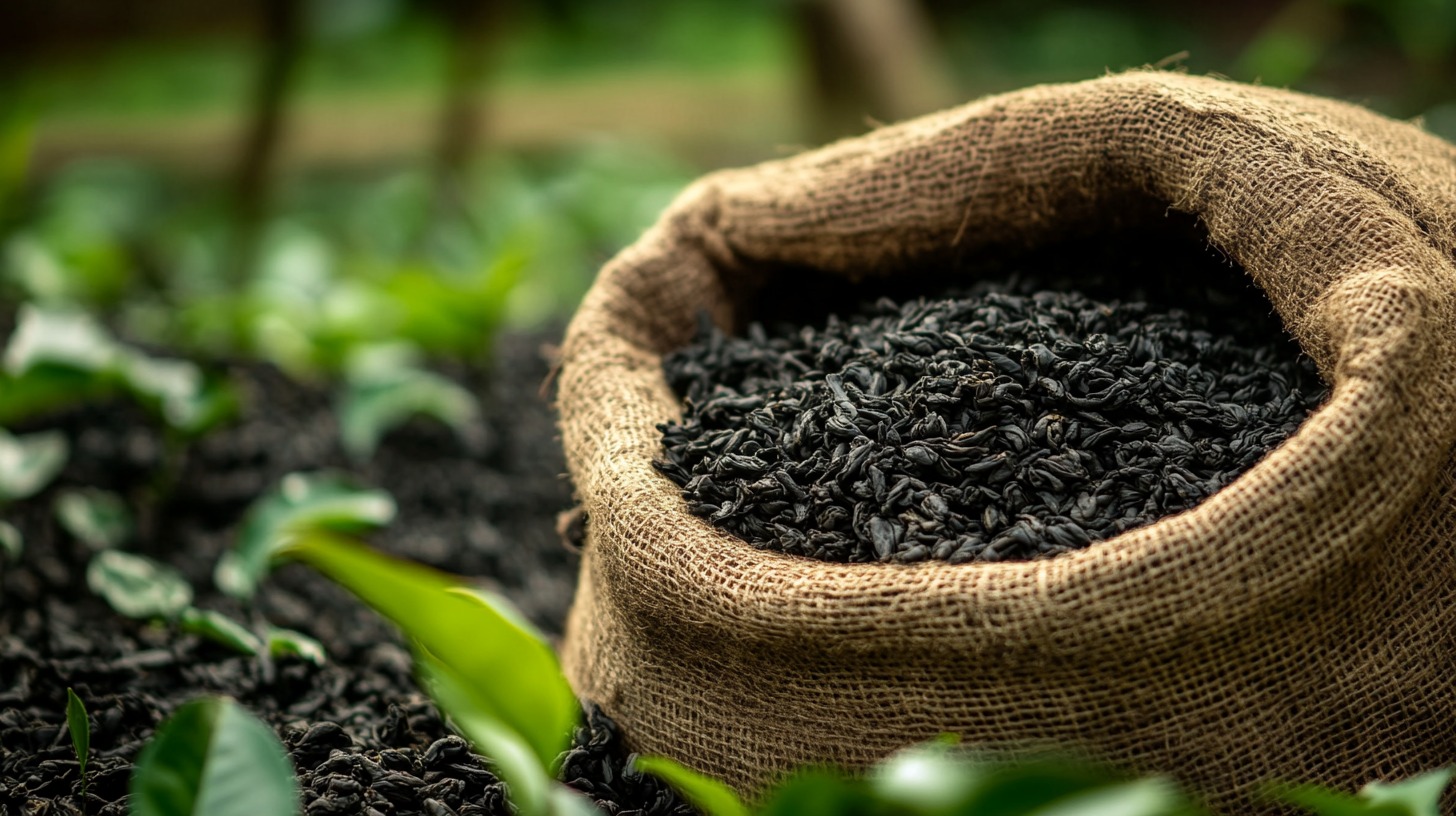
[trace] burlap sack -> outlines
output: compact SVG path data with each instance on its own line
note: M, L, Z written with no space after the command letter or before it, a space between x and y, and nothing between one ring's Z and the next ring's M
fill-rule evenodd
M617 719L633 749L672 756L751 793L795 766L820 762L860 768L900 747L950 730L976 746L1063 745L1136 771L1171 773L1226 811L1245 812L1261 780L1317 781L1352 789L1373 778L1396 778L1456 762L1456 516L1453 506L1456 368L1456 148L1407 125L1340 102L1172 73L1133 72L1079 84L1037 87L976 102L785 160L708 176L690 188L647 234L606 266L567 331L559 401L568 466L590 521L579 590L564 644L564 665L578 693ZM760 552L689 515L677 489L649 465L661 446L655 426L680 412L660 372L660 354L687 341L702 308L729 326L764 281L806 267L844 275L909 274L925 260L983 247L1034 246L1057 236L1177 212L1194 214L1212 242L1250 274L1332 385L1332 397L1285 444L1199 507L1076 553L1034 562L993 564L841 565Z

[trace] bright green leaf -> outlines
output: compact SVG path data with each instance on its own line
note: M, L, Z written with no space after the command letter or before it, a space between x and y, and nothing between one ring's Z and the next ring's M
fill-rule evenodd
M550 760L543 761L523 736L500 718L497 713L479 705L467 679L421 648L416 650L416 666L422 685L454 723L464 737L489 759L493 769L508 786L511 799L526 816L549 816L548 792L554 782L549 767Z
M894 754L877 767L871 777L872 790L883 801L920 812L942 812L955 808L968 799L981 781L981 774L968 762L951 754L948 746L942 743L932 743L908 748Z
M85 787L87 766L89 758L90 734L90 725L88 716L83 702L72 689L68 688L66 714L67 726L80 767L80 773L84 793Z
M22 554L24 544L22 535L18 529L8 522L0 521L0 560L18 561Z
M1149 778L1109 786L1068 797L1032 812L1033 816L1169 816L1190 813L1190 806L1173 785L1165 779Z
M387 433L417 415L431 417L458 431L467 427L479 417L478 404L471 393L451 380L431 372L419 370L402 370L391 375L352 384L341 401L338 413L343 445L347 453L356 460L363 461L372 456L379 443Z
M223 614L214 610L205 610L189 607L181 612L178 622L181 629L206 638L246 655L254 656L260 653L264 645L261 639L244 626Z
M200 698L181 707L161 728L140 754L131 781L130 816L283 816L300 812L298 786L290 763L274 732L235 702L220 698Z
M548 789L548 795L549 813L553 816L602 816L602 811L586 796L564 785L553 782Z
M63 469L69 454L69 446L64 435L58 431L46 431L17 437L0 428L0 502L28 498L43 489Z
M720 781L701 774L665 757L647 756L634 759L635 770L655 776L665 781L696 808L708 816L748 816L749 811L736 792Z
M358 542L324 532L297 537L279 556L301 560L338 582L395 623L424 650L456 676L470 680L465 688L471 708L483 718L497 720L519 736L544 768L568 745L572 730L580 716L579 705L549 644L504 600L465 589L461 578L376 552Z
M164 618L169 619L177 618L192 602L192 589L179 572L170 567L143 556L116 550L103 550L92 557L87 570L87 583L91 590L104 598L119 614L136 619Z
M268 631L268 654L275 656L293 655L316 665L321 665L327 661L326 653L321 643L315 639L295 630L274 627Z
M1440 797L1449 785L1456 768L1445 768L1398 782L1371 781L1360 791L1360 798L1372 805L1380 807L1392 806L1399 807L1406 816L1439 816Z
M123 500L114 493L94 488L67 489L57 496L54 509L57 520L71 535L96 550L108 549L119 545L129 538L133 530L131 515Z
M873 806L872 792L863 780L845 778L843 774L826 769L802 771L793 775L774 789L758 812L758 816L850 816L878 812Z
M236 546L219 560L214 576L217 586L234 597L247 598L254 593L258 583L268 571L273 554L295 537L315 531L360 532L383 526L393 519L396 508L392 499L385 491L360 489L342 476L328 473L294 473L284 477L277 491L266 496L253 506L244 523Z
M965 772L981 777L974 788L951 813L963 816L1018 816L1032 813L1077 796L1094 792L1125 781L1110 770L1071 760L1058 760L1049 758L1009 762L996 762L967 768Z
M98 372L110 368L119 353L116 343L94 319L81 312L42 309L31 304L25 304L19 310L16 328L5 351L3 361L5 370L12 375L19 375L39 364L53 364L89 372Z

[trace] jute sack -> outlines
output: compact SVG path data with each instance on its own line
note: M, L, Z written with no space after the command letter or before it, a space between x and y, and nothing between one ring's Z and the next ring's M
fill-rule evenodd
M669 755L750 793L805 763L862 767L907 744L956 731L972 746L1060 746L1140 772L1170 773L1224 811L1247 812L1263 780L1316 781L1352 789L1371 779L1401 777L1456 762L1456 305L1456 149L1410 125L1326 99L1178 74L1137 71L1078 84L1037 87L968 104L788 159L708 176L690 188L643 237L607 265L568 327L558 401L569 469L589 520L580 584L563 647L566 670L580 696L604 706L637 751ZM1333 387L1330 399L1294 436L1229 486L1194 509L1074 553L1036 562L952 565L831 564L760 551L689 515L678 490L649 464L661 448L656 424L680 416L660 369L660 355L688 341L702 309L727 327L750 311L764 282L808 268L845 276L912 275L927 262L988 247L1023 247L1177 211L1197 217L1211 242L1244 268Z

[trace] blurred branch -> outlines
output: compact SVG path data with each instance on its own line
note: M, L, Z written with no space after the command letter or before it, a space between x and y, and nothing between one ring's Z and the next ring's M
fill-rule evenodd
M479 96L480 85L489 67L494 26L500 16L500 0L437 0L436 9L447 39L447 71L433 160L435 207L458 216L468 217L462 186L475 150L481 140L485 127Z
M917 0L798 0L797 23L807 56L815 116L811 125L815 141L824 141L863 131L868 117L891 122L940 109L957 101L953 82L924 12Z
M287 97L296 76L304 44L303 4L297 0L260 0L264 53L250 109L250 116L233 180L233 203L236 222L236 243L233 255L232 282L240 286L250 273L257 258L259 241L270 203L279 157Z

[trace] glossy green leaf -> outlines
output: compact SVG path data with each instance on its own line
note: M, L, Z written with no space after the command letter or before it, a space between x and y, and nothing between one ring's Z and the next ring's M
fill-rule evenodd
M428 371L404 369L387 376L351 384L340 404L338 414L343 445L347 453L356 460L363 461L371 457L386 434L415 416L431 417L458 431L468 426L479 417L478 404L471 393L451 380Z
M463 736L488 758L493 769L508 787L511 799L526 816L545 816L549 813L548 792L554 781L549 768L549 760L543 761L524 737L501 719L497 712L480 705L468 679L422 648L416 648L416 666L422 685L451 720Z
M825 769L801 771L790 777L770 792L767 799L757 812L759 816L854 816L883 812L877 805L868 786L863 780L847 778L841 773Z
M1374 806L1393 806L1402 808L1402 812L1408 816L1439 816L1440 798L1450 784L1455 768L1448 767L1398 782L1387 782L1375 781L1366 785L1360 792L1360 798Z
M250 597L269 568L273 555L295 537L317 531L356 533L383 526L393 519L396 509L393 499L385 491L361 489L340 475L324 472L289 474L283 478L278 489L255 504L245 520L236 546L220 559L214 574L214 581L220 589L238 598Z
M1030 759L1016 762L992 762L970 770L981 777L973 789L957 806L946 812L967 816L1015 816L1033 813L1078 796L1092 793L1126 781L1109 770L1073 760Z
M22 554L24 544L22 535L18 529L8 522L0 521L0 560L18 561Z
M480 718L497 720L522 740L543 767L549 766L570 741L571 732L580 717L579 704L561 672L555 653L548 644L505 600L466 589L461 578L379 553L353 540L323 532L299 536L279 555L305 562L342 585L401 627L423 650L458 677L467 679L463 694Z
M57 496L54 509L57 520L71 535L96 550L102 550L118 546L131 536L133 528L131 514L123 500L112 492L91 488L67 489Z
M634 767L640 772L653 775L666 782L696 808L708 816L748 816L748 809L736 792L722 782L692 770L666 757L646 756L634 759Z
M904 749L888 758L874 770L870 780L873 792L883 801L923 813L937 813L949 811L963 804L980 785L982 774L963 758L952 755L949 746L943 743L933 743Z
M295 630L274 627L268 631L268 653L276 657L280 656L293 655L316 665L322 665L328 659L325 650L321 643L315 639Z
M66 722L73 746L79 762L83 793L85 789L90 742L90 723L84 703L72 688L67 688Z
M551 816L602 816L602 811L586 796L562 784L553 782L548 789L548 811Z
M119 614L136 619L177 618L191 603L193 594L190 586L179 572L170 567L143 556L116 550L103 550L92 557L87 570L87 583L91 590L104 598Z
M17 437L0 428L0 502L28 498L46 487L65 466L69 453L69 446L65 437L60 431L46 431Z
M257 655L262 651L264 644L260 638L240 623L215 610L204 610L189 606L181 612L178 622L182 630L204 637L246 655Z
M133 816L284 816L300 812L299 792L293 769L274 732L235 702L220 698L204 698L187 703L165 722L140 754L131 780L129 813Z
M1148 778L1100 788L1071 796L1030 812L1036 816L1173 816L1192 812L1189 804L1169 781L1161 778Z

